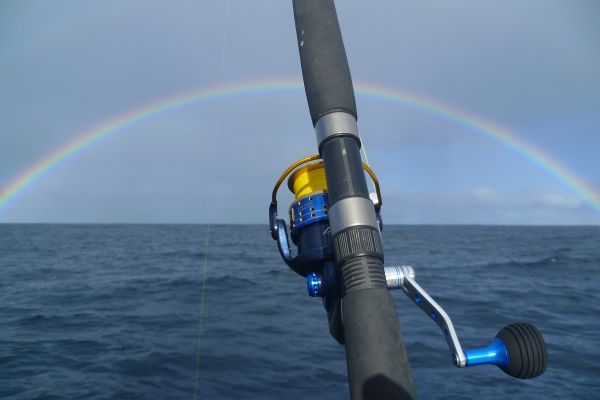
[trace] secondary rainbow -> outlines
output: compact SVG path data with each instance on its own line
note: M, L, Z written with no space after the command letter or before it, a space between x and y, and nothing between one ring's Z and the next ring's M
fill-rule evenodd
M127 112L75 136L70 142L50 153L30 166L9 182L0 192L0 209L17 195L47 174L55 167L80 150L108 137L151 118L183 108L203 103L218 101L232 97L253 96L303 90L302 82L294 79L269 80L235 83L213 88L195 90L157 101ZM372 84L358 83L355 87L357 95L392 102L404 107L408 107L433 114L463 126L480 135L509 149L560 181L563 185L576 194L600 214L600 197L589 185L547 154L513 133L476 115L429 98L399 90L393 90Z

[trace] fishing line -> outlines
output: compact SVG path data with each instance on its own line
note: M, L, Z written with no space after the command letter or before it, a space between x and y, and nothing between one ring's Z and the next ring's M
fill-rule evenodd
M366 151L366 147L364 142L360 134L360 131L358 131L359 141L360 139L361 145L361 150L364 156L365 163L370 167L370 163L369 163Z
M208 254L210 234L213 197L210 193L207 199L206 216L206 224L204 250L204 256L202 272L198 328L197 345L194 380L194 398L198 399L199 390L201 342L203 325L206 284L206 278L208 266ZM224 30L218 77L218 84L222 84L225 58L225 53L228 35L229 17L229 0L225 0ZM211 157L209 167L209 171L214 171L217 148L217 141L221 127L221 119L223 100L219 100L217 104L216 118L212 146Z
M359 139L361 143L361 150L363 154L364 158L364 162L370 167L370 163L369 163L365 144L360 134L360 130L358 130L358 133ZM373 185L372 181L367 179L367 187L369 188L369 192L371 193L375 191L374 185Z
M364 161L367 165L367 166L371 167L368 158L366 150L366 146L361 136L360 131L359 129L358 132L359 139L361 143L361 147L360 149L364 157ZM367 179L367 186L370 194L376 191L373 183L372 180Z

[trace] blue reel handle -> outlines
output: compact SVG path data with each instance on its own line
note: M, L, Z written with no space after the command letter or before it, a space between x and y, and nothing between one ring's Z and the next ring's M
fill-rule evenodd
M542 336L535 326L528 323L513 323L503 328L496 336L493 342L487 347L469 350L464 351L467 361L467 367L485 364L492 364L499 367L508 374L514 377L522 379L530 379L541 375L545 370L547 366L548 355L546 346Z
M466 367L488 364L496 365L504 370L508 365L508 353L504 343L500 338L495 338L487 347L465 350Z

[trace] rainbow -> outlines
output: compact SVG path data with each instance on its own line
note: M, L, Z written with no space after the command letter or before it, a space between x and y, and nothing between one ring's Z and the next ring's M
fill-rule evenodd
M75 136L75 138L31 165L8 183L0 192L0 209L35 182L42 178L58 165L82 149L135 125L140 124L149 119L187 107L204 103L221 101L233 97L254 96L281 92L302 91L303 87L301 80L288 79L272 80L235 83L206 89L194 90L152 103L130 111ZM550 156L510 131L471 113L453 107L436 100L399 90L393 90L372 84L358 83L355 87L357 95L391 102L401 106L427 112L462 126L514 152L559 181L567 188L577 195L600 214L600 197L589 185Z

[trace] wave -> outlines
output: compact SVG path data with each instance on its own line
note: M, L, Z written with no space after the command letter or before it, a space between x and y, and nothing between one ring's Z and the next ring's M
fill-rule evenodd
M559 254L543 257L531 260L509 260L500 262L496 261L488 263L474 265L471 267L478 268L527 268L531 269L534 268L546 268L550 267L553 268L573 261L573 259Z

